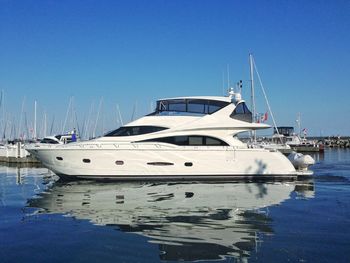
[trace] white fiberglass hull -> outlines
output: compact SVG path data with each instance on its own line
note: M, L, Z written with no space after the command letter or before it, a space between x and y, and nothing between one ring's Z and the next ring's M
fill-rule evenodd
M72 146L42 147L34 147L28 150L40 160L48 168L58 175L82 178L105 178L125 180L136 179L204 179L215 179L264 177L293 177L298 174L290 161L279 152L270 151L262 149L245 149L227 146L195 147L167 146L156 144L139 145L127 144L123 145L115 144L104 145L100 144L77 144Z

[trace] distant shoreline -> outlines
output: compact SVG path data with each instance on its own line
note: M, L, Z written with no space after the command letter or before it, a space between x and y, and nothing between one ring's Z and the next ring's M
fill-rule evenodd
M329 140L335 139L346 140L350 140L350 136L306 136L306 139L313 140L327 140L331 139Z

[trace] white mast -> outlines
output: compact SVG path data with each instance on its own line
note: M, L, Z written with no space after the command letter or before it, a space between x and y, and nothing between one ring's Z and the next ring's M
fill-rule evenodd
M55 119L55 115L53 115L53 118L51 123L49 135L52 135L53 134L53 130Z
M45 111L44 114L44 126L43 133L43 137L47 136L47 116Z
M21 110L19 122L17 132L17 138L20 139L21 135L22 120L23 118L24 108L25 100L25 96L22 101L22 105Z
M74 97L70 97L70 98L67 110L66 115L63 126L62 125L62 129L61 134L64 134L67 121L69 113L70 113L71 106L73 98Z
M120 104L115 105L117 106L117 110L119 118L119 123L120 121L121 126L123 126L123 121L120 110L119 105Z
M255 124L256 120L256 115L255 102L255 98L254 81L254 73L253 58L251 53L250 52L249 57L250 72L251 88L251 103L252 111L253 121Z
M228 85L227 89L231 88L230 87L230 83L229 68L229 64L227 64L227 85Z
M263 94L265 98L266 103L271 116L272 122L273 120L274 127L280 139L281 143L282 145L283 143L283 142L279 132L277 128L277 125L272 111L266 94L264 87L261 80L260 75L258 71L257 67L254 60L252 58L251 62L252 60L253 65L259 81Z
M135 117L137 110L137 102L136 100L133 108L132 116L131 117L131 121L133 121Z
M94 108L94 102L92 102L90 108L88 116L86 122L84 132L84 138L85 138L89 139L91 134L90 135L90 131L92 120L91 122L92 115Z
M1 91L0 103L1 117L1 123L0 123L2 130L5 126L5 120L4 105L4 101L3 103L4 97L4 92L2 89ZM2 141L3 138L0 139Z
M225 74L223 70L222 77L222 96L226 96L225 87L225 75L223 74Z
M37 102L35 99L34 106L34 132L33 136L34 138L32 139L36 140L37 136L36 129L37 123L36 125L37 121Z
M301 114L299 111L298 116L298 117L296 121L298 125L298 131L300 138L301 136Z
M250 52L249 57L250 72L251 90L251 99L252 117L252 122L255 123L256 121L256 116L255 101L255 97L254 80L254 73L253 58L251 53ZM252 133L254 140L255 143L256 141L256 131L254 130L253 129Z
M103 97L101 97L98 110L97 114L97 118L96 119L94 128L93 133L93 138L97 137L96 136L96 131L99 119L99 117L102 105L103 99Z

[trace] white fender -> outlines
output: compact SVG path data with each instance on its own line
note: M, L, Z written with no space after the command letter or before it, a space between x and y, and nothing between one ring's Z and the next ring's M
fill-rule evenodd
M288 157L288 158L296 169L301 170L307 170L309 166L315 164L315 160L309 155L304 155L301 153L292 152Z

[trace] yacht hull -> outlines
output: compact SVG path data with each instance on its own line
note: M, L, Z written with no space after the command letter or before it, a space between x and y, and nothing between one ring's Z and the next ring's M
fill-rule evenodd
M223 146L213 147L167 147L156 145L137 146L133 145L126 146L114 145L106 146L96 145L92 147L81 146L59 147L39 147L28 150L48 168L61 177L72 177L89 179L140 180L173 180L225 180L235 178L239 179L266 178L288 178L297 176L297 172L289 160L282 153L260 149L238 149L234 147Z

